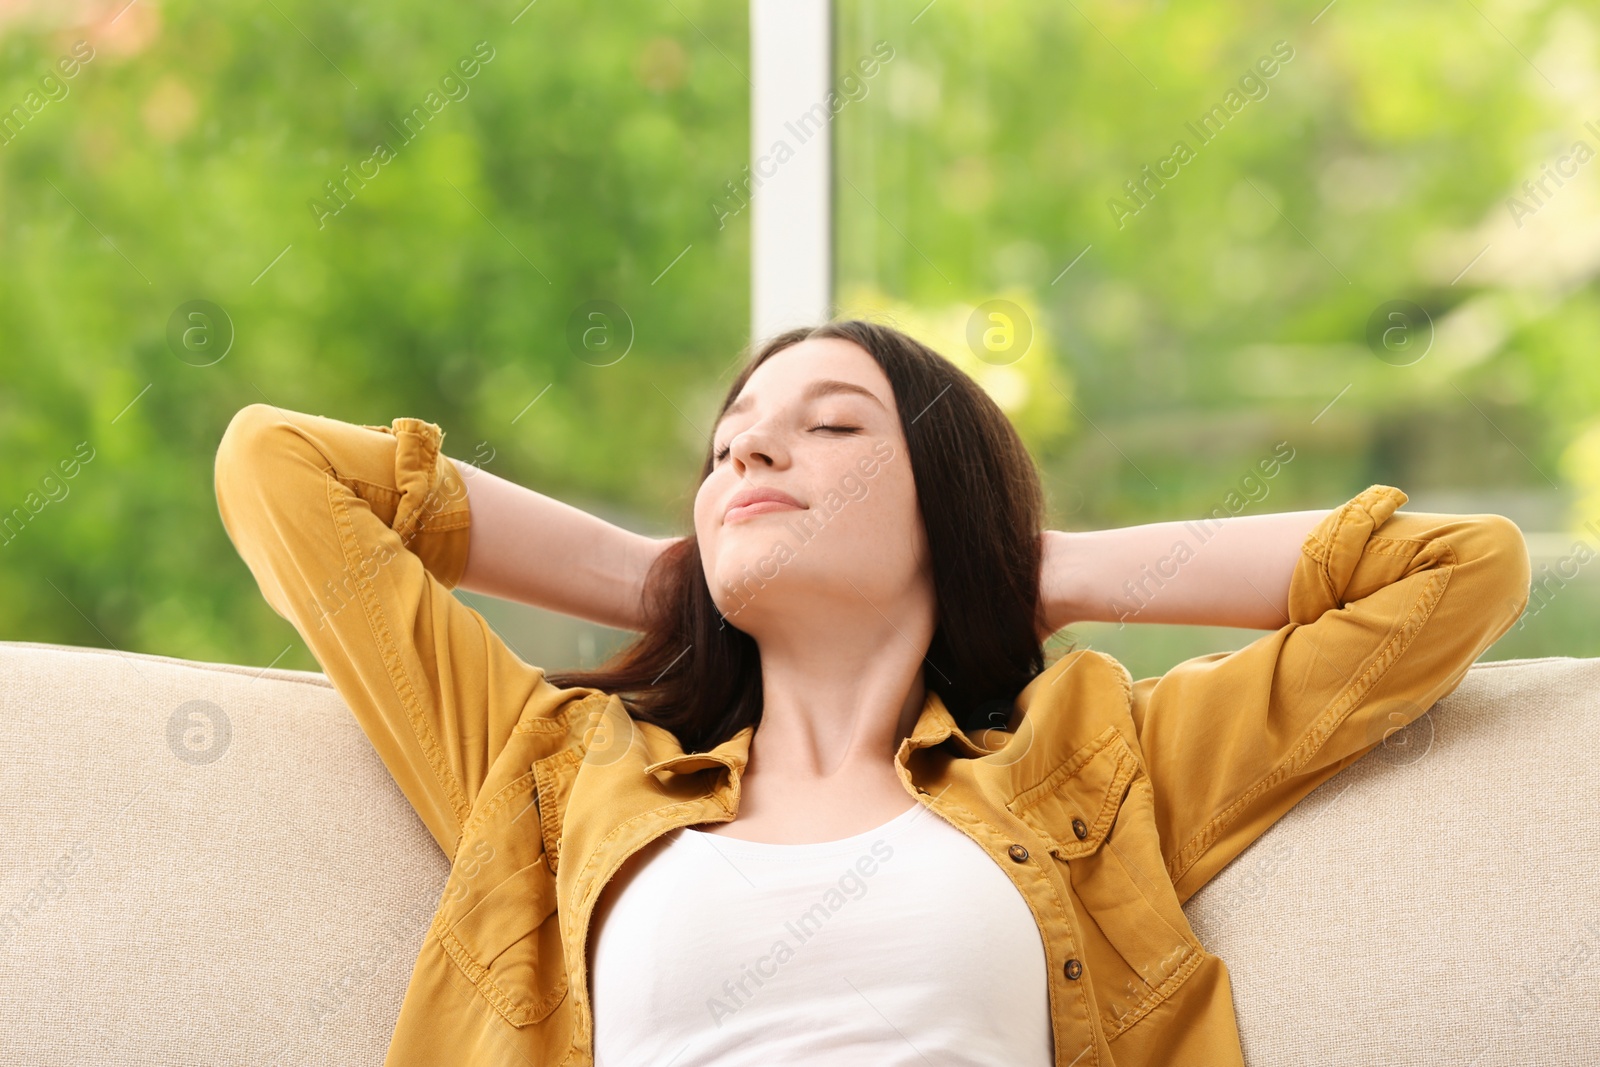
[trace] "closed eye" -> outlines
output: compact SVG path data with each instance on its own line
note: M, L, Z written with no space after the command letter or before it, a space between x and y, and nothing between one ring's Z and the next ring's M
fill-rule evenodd
M809 430L827 430L846 433L859 432L861 428L850 426L823 424L810 427ZM726 458L731 450L731 446L725 445L717 450L714 456L714 462L720 462Z

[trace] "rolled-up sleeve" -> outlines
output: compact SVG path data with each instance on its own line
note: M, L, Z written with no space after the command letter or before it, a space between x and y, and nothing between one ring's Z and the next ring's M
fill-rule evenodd
M1408 496L1392 486L1373 485L1324 517L1306 538L1291 577L1286 625L1236 651L1195 657L1161 675L1133 682L1133 716L1154 793L1163 856L1181 901L1188 898L1306 795L1455 689L1473 662L1512 626L1528 604L1531 570L1526 544L1517 524L1497 514L1453 515L1397 511Z
M447 855L453 857L465 823L490 767L522 717L555 715L569 701L595 690L557 688L512 652L478 613L450 594L466 569L471 515L460 469L440 451L443 433L433 422L401 417L388 426L360 425L254 403L236 413L219 442L213 484L223 525L271 608L293 625L355 716L411 805Z

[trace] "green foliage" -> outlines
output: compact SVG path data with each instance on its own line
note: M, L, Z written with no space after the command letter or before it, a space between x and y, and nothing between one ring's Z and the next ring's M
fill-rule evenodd
M5 367L0 402L0 510L48 499L41 482L56 470L58 494L6 541L0 579L7 638L91 645L242 662L248 645L267 663L282 647L283 624L266 609L217 519L211 474L215 448L232 413L254 401L376 425L409 414L446 428L446 452L562 497L611 501L672 524L706 444L692 418L710 419L693 401L748 340L748 222L737 217L719 229L708 203L748 159L745 9L692 1L612 6L603 20L574 5L392 5L349 8L275 0L244 11L191 3L138 3L82 27L16 20L5 24L0 102L19 101L78 39L94 56L0 148L0 351ZM583 359L568 345L569 317L596 299L619 305L631 321L632 349L610 367ZM222 359L175 353L166 336L174 309L195 299L220 305L233 327L233 344ZM82 441L95 454L70 480L55 469ZM316 667L299 647L280 666ZM379 141L393 158L372 163Z
M1591 98L1600 25L1591 10L1545 2L1451 10L1412 1L1384 5L1150 4L899 4L843 0L837 61L848 64L884 39L897 54L839 118L839 285L845 312L879 305L966 310L1002 294L1026 293L1050 348L1019 360L1018 370L1073 382L1066 438L1025 429L1044 466L1055 526L1079 530L1208 514L1280 440L1296 457L1244 513L1334 507L1375 481L1404 488L1412 510L1507 512L1538 539L1535 569L1584 533L1600 479L1597 291L1600 163L1577 163L1576 141L1600 150L1600 115ZM1494 653L1600 655L1600 579L1589 573ZM1087 627L1084 634L1152 674L1185 654L1238 646L1239 634ZM1420 313L1382 341L1368 342L1373 314L1392 301L1412 301ZM1512 204L1566 154L1571 157L1526 207Z
M624 509L663 532L681 528L714 402L749 334L749 212L717 216L750 159L747 8L692 0L591 9L551 4L333 6L278 0L246 9L142 1L79 26L46 5L0 13L0 109L23 109L0 138L0 515L24 516L0 541L5 637L268 663L285 639L216 519L211 459L231 414L257 400L369 424L411 414L447 428L446 452L575 502ZM835 56L841 77L883 41L895 50L834 120L838 310L894 316L978 376L1012 416L1045 470L1054 526L1083 529L1206 513L1282 440L1297 454L1251 511L1335 506L1372 481L1400 485L1418 510L1504 510L1532 531L1576 536L1599 513L1600 309L1596 288L1600 163L1527 195L1580 140L1600 149L1592 12L1543 0L1460 10L1412 1L1383 5L941 3L927 6L839 0ZM1495 652L1597 654L1595 577L1586 575ZM1032 321L1033 347L1006 367L966 350L973 307L1009 299ZM1142 674L1231 637L1131 627L1103 637ZM624 308L628 355L607 367L573 350L573 316L595 300ZM1367 338L1375 311L1397 299L1421 308L1398 349L1375 351ZM226 321L173 315L195 300L220 306ZM68 78L60 65L81 39L94 54ZM1227 121L1207 138L1195 126L1217 106ZM279 666L315 667L297 646Z

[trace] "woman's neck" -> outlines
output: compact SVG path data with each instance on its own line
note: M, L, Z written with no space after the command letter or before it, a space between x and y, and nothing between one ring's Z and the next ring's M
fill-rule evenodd
M869 657L805 656L770 655L763 647L763 714L752 738L748 762L741 777L740 806L734 822L701 828L738 838L790 844L832 840L867 831L906 810L915 802L899 779L893 760L901 740L912 731L927 700L920 654L882 647Z

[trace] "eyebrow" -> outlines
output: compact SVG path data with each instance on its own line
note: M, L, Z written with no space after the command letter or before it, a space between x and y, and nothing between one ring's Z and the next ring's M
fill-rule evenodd
M853 383L835 379L819 379L811 382L803 389L800 395L802 402L823 396L838 393L855 393L869 398L880 407L884 407L882 401L873 393L864 387ZM754 400L750 394L744 393L727 408L717 422L719 428L724 420L747 409L753 404Z

